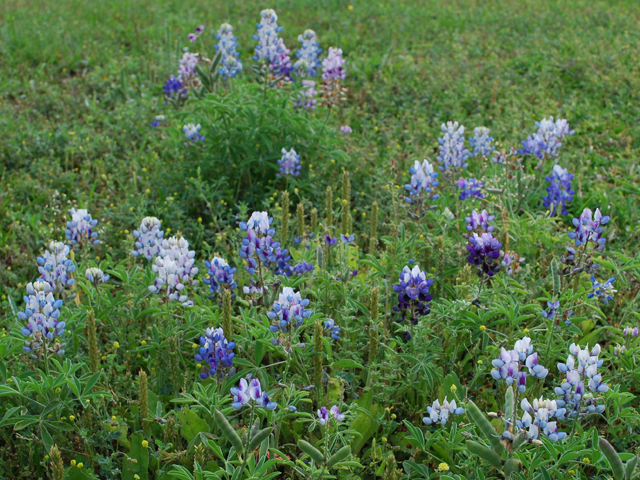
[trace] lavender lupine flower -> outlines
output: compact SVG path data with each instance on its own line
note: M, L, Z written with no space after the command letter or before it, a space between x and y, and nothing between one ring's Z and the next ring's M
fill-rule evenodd
M610 216L603 216L598 208L597 208L594 214L590 209L585 208L579 218L574 218L572 222L576 228L576 232L569 232L568 237L575 241L575 247L584 245L590 241L594 242L596 251L604 251L605 247L606 239L602 237L603 226L610 220Z
M110 275L104 273L100 268L94 267L88 267L85 272L85 278L91 283L96 286L100 283L105 283L110 279Z
M627 350L626 346L617 344L614 348L613 351L613 355L617 357L626 355L627 351Z
M540 400L535 398L532 405L526 398L522 400L521 407L524 413L521 419L516 419L516 431L513 433L507 429L503 432L502 437L513 440L518 431L526 431L527 435L530 440L537 440L543 432L550 440L554 442L562 440L566 437L566 433L557 431L557 422L549 420L552 418L564 419L565 412L565 408L559 408L555 400L547 400L540 396Z
M215 47L216 51L220 56L220 65L218 70L219 74L226 78L232 77L236 77L237 73L242 70L242 63L239 58L239 53L235 50L238 44L237 37L233 35L233 27L227 23L223 23L215 36L219 43Z
M292 274L296 276L298 276L303 275L303 274L312 272L314 270L314 266L313 264L309 264L304 261L297 263L296 265L292 267Z
M275 301L271 311L267 312L267 316L276 322L270 326L270 330L274 333L281 331L290 335L297 330L312 313L310 309L306 308L309 304L309 299L302 299L299 292L295 292L293 288L289 287L283 287L282 293L279 294L278 301Z
M558 150L562 145L561 140L568 135L573 135L576 131L570 130L568 122L563 119L558 119L555 123L552 116L548 118L536 123L538 130L535 134L528 136L526 140L522 142L523 148L518 150L518 154L532 154L542 159L546 156L557 156Z
M322 62L323 72L322 76L323 80L323 101L328 106L336 106L344 97L343 89L340 83L345 77L346 71L344 67L346 60L342 58L342 49L330 47L327 56Z
M478 266L478 275L481 276L483 275L492 276L498 271L499 267L498 260L500 256L500 249L503 244L493 237L491 233L486 232L479 236L475 233L469 237L467 248L469 255L467 259L468 263Z
M340 326L335 325L335 320L334 320L330 318L326 321L324 326L325 330L330 330L331 332L331 338L334 340L339 340L339 334L341 330Z
M43 280L49 283L53 291L57 289L62 290L73 285L75 281L70 275L76 267L72 260L66 258L70 252L70 247L61 242L57 242L51 241L49 245L49 250L45 250L44 256L37 257L38 269Z
M178 69L179 78L186 82L188 82L191 77L195 77L197 75L196 68L199 62L198 54L195 54L185 49L183 53L183 57L179 60L179 71Z
M556 164L553 169L552 174L546 177L546 181L551 184L546 189L548 193L543 199L543 205L550 210L550 215L553 216L560 212L563 216L568 214L566 206L567 202L573 201L574 190L571 189L571 182L573 175L568 173L567 169L564 169Z
M598 404L600 399L595 396L607 392L609 387L602 382L602 375L596 371L604 362L598 358L601 351L601 347L597 344L590 351L588 345L583 350L578 344L572 344L569 349L570 353L566 362L557 364L559 371L566 374L566 379L560 386L555 388L555 393L563 398L556 401L559 407L566 408L568 415L572 417L594 413L602 413L605 409L604 404Z
M413 167L410 167L411 178L410 183L405 185L405 190L409 191L409 197L404 198L407 203L412 203L421 200L423 196L430 200L437 200L440 195L432 193L433 189L439 185L437 178L439 173L435 171L432 165L426 159L421 163L416 160Z
M486 209L485 209L480 212L474 209L470 216L465 217L466 227L467 231L472 232L472 231L485 232L491 233L495 229L495 225L488 225L495 220L495 215L489 215Z
M316 71L319 65L318 55L323 51L318 46L316 34L312 29L307 29L304 33L298 36L298 41L302 44L301 48L297 51L296 56L299 60L295 61L294 68L297 74L301 76L316 76L317 72Z
M300 155L292 148L288 151L283 147L281 151L282 155L282 158L278 160L279 170L277 177L296 176L300 176L301 168Z
M317 103L317 101L315 98L318 92L315 90L316 82L311 80L302 80L302 89L298 96L298 100L294 104L295 107L302 107L307 109L314 110Z
M233 410L238 410L253 400L256 406L270 410L275 410L277 407L277 403L269 401L266 392L262 392L260 381L255 378L249 380L242 378L239 383L239 387L232 387L230 390L234 398L232 405Z
M554 301L547 301L547 306L548 310L543 310L541 314L545 318L550 320L553 319L556 313L560 306L560 304L558 300Z
M204 25L201 25L195 29L194 33L190 33L187 38L192 42L190 43L195 43L198 37L203 33L204 29Z
M430 415L423 418L423 423L430 425L440 422L442 425L446 425L450 415L460 415L464 413L464 409L461 407L457 407L455 399L449 402L445 396L442 406L436 398L432 405L427 407L427 413Z
M267 257L268 263L269 268L273 271L275 275L282 275L291 276L291 268L292 268L290 264L291 256L289 253L288 249L283 249L280 247L275 247L271 255Z
M66 322L59 320L60 310L64 300L56 300L53 295L51 285L43 279L39 279L27 285L26 290L28 294L24 296L25 310L18 312L18 317L22 320L28 320L27 326L21 328L22 334L29 339L25 341L24 351L31 354L32 358L37 359L49 352L60 355L64 355L64 344L54 343L54 337L61 337L64 333Z
M67 222L67 228L65 231L66 239L73 245L86 241L89 241L94 244L99 244L100 242L97 238L98 232L93 229L98 223L98 219L92 219L91 214L88 214L87 209L78 209L72 208L69 212L71 215L72 219Z
M200 378L204 380L210 377L224 376L224 369L229 373L234 373L233 364L235 342L227 342L222 328L207 328L204 336L200 336L200 346L195 356L195 360L200 363L205 363L209 366L200 373Z
M319 420L320 425L324 426L332 418L338 422L344 420L345 415L340 413L338 407L334 405L329 410L324 406L318 409L317 413Z
M487 157L491 154L495 147L494 148L491 144L494 138L489 135L490 133L489 129L485 127L478 127L474 129L474 137L470 138L470 144L473 148L472 156L476 156L481 155Z
M453 167L467 168L468 164L467 160L469 156L469 152L464 145L464 135L465 127L456 122L449 122L441 125L441 129L444 133L443 137L438 138L439 145L439 154L437 158L441 163L439 167L442 171Z
M326 234L325 235L325 242L328 246L332 246L336 245L337 241L337 238L335 237L330 237L330 235Z
M205 137L200 134L201 127L200 123L196 125L192 123L190 123L183 126L183 131L187 139L193 142L205 141Z
M235 268L230 267L226 261L219 257L215 257L210 261L205 261L205 264L208 269L209 278L206 278L202 281L208 286L212 296L216 296L221 289L230 290L234 290L237 286L237 285L234 279Z
M353 234L349 235L349 234L342 234L341 233L340 238L343 244L348 244L354 242L355 238L355 235Z
M352 133L352 129L349 125L345 125L340 127L340 131L345 135L348 135Z
M182 237L173 237L163 240L160 253L151 269L157 274L153 285L148 286L150 293L162 293L168 300L181 302L183 306L193 306L193 301L190 301L184 291L184 288L190 285L195 286L197 283L194 278L198 272L198 268L193 266L195 261L195 251L189 249L189 244L187 240Z
M161 229L161 221L155 217L144 217L138 230L133 230L133 235L136 239L135 244L135 250L130 252L132 256L137 257L141 255L145 257L150 262L154 257L160 253L164 233Z
M604 304L608 304L609 301L613 301L614 299L612 295L618 291L614 289L613 282L617 279L613 278L609 278L605 283L601 283L596 280L594 275L591 275L592 286L593 290L590 294L587 295L588 298L593 298L594 296L601 300Z
M519 273L522 269L521 264L525 262L525 258L520 256L518 253L512 251L506 252L501 251L500 254L502 258L501 266L505 268L506 273L510 276L515 273Z
M404 321L409 314L409 319L414 325L418 324L419 317L424 316L430 313L429 304L433 297L428 291L433 283L433 281L426 278L426 272L420 270L420 266L416 265L411 269L406 265L402 271L397 285L393 285L393 289L398 295L398 305L393 306L393 310L401 313L401 317L399 321Z
M491 372L492 377L497 380L504 379L509 386L515 381L517 387L522 394L526 391L526 380L528 376L532 376L542 379L546 377L548 373L548 369L538 363L538 357L537 352L533 352L533 348L530 337L525 337L521 340L516 341L513 350L508 351L502 346L501 351L500 358L492 360L492 364L494 368ZM523 371L526 365L528 372Z
M626 326L623 331L623 334L625 337L631 334L633 337L637 337L640 335L640 331L638 327L634 327Z
M462 178L459 178L458 183L458 188L461 192L458 198L461 200L474 197L480 198L484 198L484 194L482 194L480 190L484 185L484 181L479 181L475 178L466 179Z

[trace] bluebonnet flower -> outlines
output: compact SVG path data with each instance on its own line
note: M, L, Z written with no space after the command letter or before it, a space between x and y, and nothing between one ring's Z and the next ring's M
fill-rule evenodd
M550 215L553 216L560 212L563 216L568 214L566 206L567 202L573 201L574 190L571 189L571 182L573 175L568 173L567 169L564 169L556 164L553 169L552 174L546 177L546 181L551 184L546 189L548 193L543 199L543 205L550 210Z
M38 269L41 275L42 279L50 284L52 290L62 290L73 285L75 281L70 274L74 271L76 267L72 260L66 258L70 252L70 247L61 242L57 242L51 241L49 245L49 250L45 250L44 256L37 257Z
M64 333L66 322L59 319L60 311L63 301L54 299L52 286L44 280L40 279L26 286L27 295L24 296L25 310L18 312L18 317L22 320L28 320L27 326L21 328L21 333L28 338L23 349L26 353L30 353L33 358L38 359L50 352L60 355L64 355L64 344L54 343L54 337L61 337Z
M497 261L500 256L500 249L502 245L498 240L493 237L491 233L486 232L479 236L475 233L469 237L469 243L467 247L469 254L467 262L478 267L478 275L481 276L483 275L492 276L497 272L500 266Z
M234 279L235 268L230 267L226 261L219 257L215 257L210 261L205 261L205 265L208 269L209 278L205 278L203 281L208 286L212 296L215 296L221 289L230 290L236 289L237 285Z
M294 413L297 412L297 407L294 406L294 405L290 405L286 408L288 409L292 412Z
M151 126L154 127L159 127L162 121L163 122L164 121L166 117L163 115L156 115L154 119L151 123Z
M151 293L162 293L167 300L181 302L183 306L193 306L193 302L189 300L184 291L185 287L190 285L195 286L197 283L194 278L198 272L198 268L193 266L195 261L195 251L189 249L189 244L187 240L182 237L172 237L169 239L164 239L161 246L161 250L151 269L157 274L153 285L147 287Z
M501 266L505 268L506 273L510 276L519 273L522 269L521 264L525 262L525 258L520 256L518 253L512 251L506 252L501 251L500 254L502 258Z
M100 283L105 283L110 279L110 275L104 273L100 268L94 267L88 267L85 272L85 278L91 283L97 286Z
M130 252L132 256L137 257L141 255L145 257L150 262L154 257L160 253L164 231L161 230L161 221L155 217L145 217L142 221L139 230L134 230L132 235L136 238L135 245L135 250Z
M496 149L492 151L491 160L493 163L500 164L506 164L509 157L514 157L517 152L512 146L508 154L506 149L498 150Z
M523 337L523 339L515 342L514 349L509 351L502 347L500 357L492 361L493 368L491 372L492 377L497 380L504 379L509 386L515 381L518 388L521 393L526 392L526 380L528 376L532 376L542 379L546 377L548 373L548 369L538 363L538 356L537 352L533 352L533 348L530 337ZM525 366L528 368L528 372L523 371Z
M227 23L223 23L214 37L219 41L217 45L215 45L216 52L220 55L220 60L218 73L226 78L232 77L236 77L237 73L242 70L243 66L239 58L239 53L235 50L238 44L237 37L233 35L233 27Z
M192 122L183 126L183 131L187 139L193 142L205 141L205 137L200 134L201 126L200 124L194 125Z
M337 241L337 238L335 237L330 237L330 235L326 234L325 235L325 242L328 246L332 246L336 245Z
M461 192L458 198L461 200L474 197L480 198L484 198L484 194L481 193L480 189L484 186L484 182L476 180L476 178L465 179L463 178L459 178L458 183L458 188Z
M322 76L323 80L323 100L326 106L336 106L340 101L344 100L344 91L340 82L345 78L346 70L344 67L346 60L342 58L343 51L338 48L330 47L327 56L322 62L323 72Z
M279 170L278 177L289 176L299 176L301 171L300 155L292 148L288 151L283 147L281 151L282 155L282 158L278 160Z
M527 435L530 440L537 440L542 432L553 442L563 440L566 436L566 432L558 432L556 421L550 421L550 419L555 417L560 420L564 419L565 412L565 408L559 408L555 400L548 400L542 397L534 400L532 405L526 398L521 401L521 408L524 412L522 418L516 420L516 432L512 432L507 429L503 432L502 437L513 440L518 431L526 431Z
M598 358L601 351L601 347L597 344L590 351L588 345L582 350L578 344L572 344L569 349L570 353L566 362L557 364L559 371L566 374L566 379L559 387L555 387L555 393L563 398L557 400L558 407L566 408L568 415L572 417L594 413L600 414L605 411L605 406L598 403L597 395L608 391L608 386L602 382L602 375L596 371L604 362ZM590 389L588 393L585 388Z
M266 9L261 12L261 23L257 24L258 33L252 37L258 41L253 59L265 61L275 76L280 76L289 77L293 68L291 64L289 55L290 51L285 45L282 39L278 37L278 33L282 31L282 27L277 26L277 16L274 10L270 9Z
M581 246L590 241L594 242L596 251L604 251L605 247L606 239L602 237L603 226L610 220L610 216L603 216L598 208L597 208L594 214L590 209L585 208L579 218L574 218L572 222L576 228L576 232L569 232L568 237L575 241L575 246Z
M355 238L355 236L354 234L348 235L350 234L341 234L340 237L343 244L348 244L354 242Z
M555 123L553 117L548 118L536 123L538 130L535 134L528 136L526 140L522 142L523 148L518 150L518 154L532 154L542 159L546 156L557 156L558 150L562 145L561 141L565 136L574 134L575 132L569 129L567 121L563 119L558 119Z
M280 247L275 247L271 255L267 257L268 263L268 267L273 271L275 275L282 275L291 276L291 268L292 268L290 264L291 256L289 253L288 249L284 249Z
M239 383L239 387L232 387L230 391L234 398L232 405L233 410L238 410L253 400L256 407L265 408L269 410L275 410L277 407L277 403L269 401L266 391L262 392L260 381L254 377L248 383L246 378L242 378Z
M331 330L331 338L335 340L339 340L339 334L341 329L339 326L335 325L335 321L333 319L329 319L325 321L325 325L324 326L325 330Z
M626 338L630 333L633 337L637 337L640 335L640 331L638 327L634 327L626 326L623 331L623 334Z
M486 209L485 209L480 212L474 209L470 216L465 217L466 226L466 230L470 232L475 231L482 232L486 232L490 233L494 231L495 226L489 224L495 220L495 215L489 215Z
M203 33L204 29L204 25L202 25L198 27L197 26L194 33L190 33L187 38L192 42L190 43L195 43L198 37Z
M279 294L278 301L275 301L271 311L267 312L267 316L271 319L277 322L269 327L274 334L280 331L290 334L297 330L312 313L311 309L305 309L309 304L309 299L302 299L299 292L295 292L293 288L289 287L283 287L282 293Z
M433 194L433 189L439 185L439 181L437 179L439 173L435 171L432 165L426 159L421 163L416 160L413 167L410 168L411 178L410 183L405 185L405 189L409 192L409 197L404 198L407 203L412 203L417 200L422 200L422 195L428 199L435 200L439 198L439 194Z
M494 148L491 144L494 138L489 135L490 133L489 129L485 127L478 127L474 129L474 137L470 138L470 144L473 148L472 156L476 156L481 155L487 157L491 154L495 147Z
M554 301L547 301L547 306L548 310L543 310L541 314L545 318L550 320L553 319L556 313L560 306L560 304L558 300Z
M200 373L200 378L204 380L210 377L223 376L225 368L228 373L233 373L233 359L235 355L233 351L235 347L235 342L227 342L222 328L207 328L204 336L200 336L200 346L195 356L196 362L204 362L209 366Z
M198 54L190 53L187 49L183 52L183 56L179 62L179 77L183 82L187 82L193 77L197 76L196 67L199 63Z
M183 99L187 97L188 91L186 86L183 82L181 78L177 78L173 74L167 81L163 87L166 96L170 99Z
M622 356L626 355L627 351L627 350L626 346L617 344L614 348L613 351L613 355L617 357L618 356Z
M329 410L324 406L318 409L317 413L319 420L320 425L324 426L328 422L333 418L338 422L344 420L345 415L340 413L338 407L334 405Z
M304 76L316 76L317 72L316 71L319 65L318 55L323 51L318 46L316 34L312 29L307 29L304 33L298 36L298 40L302 45L300 49L296 52L296 56L299 60L295 61L294 68L299 75Z
M597 281L593 275L591 275L592 286L593 290L587 297L590 298L596 297L601 300L604 304L608 304L608 302L614 300L612 294L618 291L614 289L613 284L616 278L609 278L605 283L601 283Z
M340 131L345 135L348 135L352 133L352 129L349 125L345 125L340 127Z
M440 422L442 425L446 425L450 415L460 415L464 413L464 409L462 407L458 407L455 400L450 401L449 403L446 396L441 406L437 398L432 405L427 407L427 413L430 415L423 418L423 423L430 425Z
M313 264L309 264L304 261L297 263L296 265L292 267L292 271L293 275L299 276L308 273L312 272L314 270L314 266Z
M93 229L98 223L98 219L93 219L86 209L78 209L72 208L69 212L71 215L72 219L67 222L67 229L65 230L65 234L68 241L73 245L87 241L97 245L101 242L97 238L98 232Z
M438 138L439 145L439 154L437 158L441 163L439 167L442 171L453 167L467 168L468 164L467 160L469 156L469 152L464 145L465 140L464 135L465 128L457 122L449 122L441 125L441 129L444 133L443 137Z
M416 265L411 269L406 265L402 271L397 285L393 285L393 289L398 295L398 305L394 306L393 310L401 313L401 321L405 320L408 314L412 324L417 325L420 316L424 316L430 313L429 304L433 297L428 291L434 282L426 277L426 272L420 270L420 266Z
M278 275L289 274L290 268L289 262L290 256L287 249L280 248L280 242L275 241L271 236L275 234L275 230L270 226L274 218L268 216L267 212L253 212L248 222L240 222L239 226L241 230L247 231L247 236L242 241L242 245L239 254L240 257L246 260L247 264L246 269L252 276L259 267L258 261L267 268L272 269Z
M317 103L316 97L317 91L315 90L316 82L311 80L302 80L302 89L300 93L298 93L298 99L293 106L298 107L302 107L307 109L314 110Z

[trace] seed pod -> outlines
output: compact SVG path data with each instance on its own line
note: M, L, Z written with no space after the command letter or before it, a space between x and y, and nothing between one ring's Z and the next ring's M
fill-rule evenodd
M485 460L491 464L495 467L501 469L502 467L502 461L500 456L495 451L488 448L474 441L467 441L466 444L468 451L476 455Z
M309 443L303 440L299 440L298 445L302 451L308 455L318 464L322 464L324 460L322 453L317 449Z
M259 431L254 435L249 444L248 448L248 452L252 452L269 436L273 428L269 427Z
M615 480L625 480L626 475L624 467L621 459L618 454L613 447L608 441L601 437L599 439L599 445L600 449L607 459L609 461L613 474Z
M469 401L467 411L469 417L480 429L491 444L494 450L499 454L503 453L504 448L500 441L500 439L491 423L479 409L473 401Z
M238 454L241 454L243 451L243 445L241 439L222 413L217 410L215 410L214 418L216 423L221 430L223 434L229 441L233 446Z
M326 464L328 468L331 468L338 463L348 457L351 453L351 448L348 444L337 451L337 452L328 459Z

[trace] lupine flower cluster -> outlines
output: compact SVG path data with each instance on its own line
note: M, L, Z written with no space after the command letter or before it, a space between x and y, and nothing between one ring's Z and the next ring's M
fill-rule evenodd
M474 130L474 137L470 138L470 143L473 148L472 156L477 156L479 155L487 157L491 154L495 147L494 148L491 144L494 138L490 136L490 130L485 127L476 127Z
M340 413L338 407L334 405L329 410L324 406L318 409L317 413L319 420L320 425L324 426L326 424L333 418L338 422L344 420L345 415Z
M182 237L172 237L169 239L164 239L162 244L160 253L152 267L153 271L157 274L153 285L148 286L150 293L162 293L169 301L177 301L181 302L183 306L193 306L193 302L189 300L184 291L185 286L196 285L194 278L198 272L198 268L193 266L195 261L195 251L189 249L189 244L187 240Z
M602 237L603 226L610 220L610 216L603 216L598 207L594 214L590 209L585 208L579 218L574 218L572 222L576 228L576 232L569 232L568 237L575 241L575 247L586 245L590 241L595 243L595 250L600 251L604 251L605 247L606 239Z
M493 369L490 371L493 378L497 380L505 380L509 386L515 381L517 387L522 394L526 391L526 380L528 376L531 376L542 379L546 377L548 373L548 369L538 363L538 356L537 352L533 352L533 348L530 337L523 337L523 339L515 342L514 349L508 351L502 346L500 358L492 360ZM524 371L525 365L528 369L528 373Z
M296 56L299 60L295 61L294 68L299 76L316 76L319 63L318 56L322 51L322 49L318 47L318 43L316 34L312 29L307 29L304 33L298 36L298 40L302 45L300 49L296 52Z
M282 291L279 295L278 301L274 302L271 311L267 312L267 316L276 322L270 326L270 330L274 333L281 331L287 334L291 334L301 326L312 314L312 310L306 308L309 304L309 299L302 299L299 292L295 292L293 288L284 286Z
M237 73L242 70L242 63L239 59L239 53L235 50L238 44L237 37L233 35L233 27L227 23L223 23L215 36L218 41L218 45L215 45L216 52L220 55L219 74L226 78L232 77L236 77Z
M298 107L302 107L307 109L314 110L317 103L316 97L317 91L315 90L316 82L311 80L302 80L302 91L298 95L298 99L293 106Z
M195 29L194 33L190 33L187 38L192 42L190 43L194 43L196 42L198 37L203 33L204 29L204 25L201 25Z
M97 245L101 242L97 238L98 232L93 230L98 223L98 219L93 219L86 209L78 209L72 208L69 212L71 215L72 219L67 222L67 228L65 231L66 239L73 245L87 241Z
M151 123L151 126L154 127L158 127L160 126L161 122L165 121L166 117L163 115L156 115L154 119Z
M323 80L323 101L328 106L335 106L344 99L344 92L340 83L345 77L346 71L344 67L346 61L342 56L342 49L330 47L327 56L322 62L323 72L322 76Z
M479 236L475 233L469 237L467 248L469 254L467 262L478 267L478 276L486 275L490 277L494 275L499 270L500 266L498 262L500 255L500 250L503 244L493 237L491 233L485 232Z
M341 126L339 130L345 135L348 135L352 133L352 128L348 125L343 125L345 126Z
M200 373L200 378L204 380L210 377L223 376L226 369L228 373L233 373L233 359L235 355L233 351L235 347L235 342L227 342L222 328L207 328L204 335L200 337L200 346L195 356L195 360L200 363L205 363L209 366Z
M67 258L70 252L70 247L61 242L50 241L49 250L45 250L44 256L37 257L38 269L43 280L50 284L52 290L62 290L73 285L75 281L71 276L76 267L72 260Z
M482 194L480 190L484 185L484 181L479 181L475 178L466 179L462 178L459 178L458 183L458 188L460 192L458 199L463 200L474 197L480 198L484 198L484 194Z
M398 295L398 305L394 306L393 310L401 313L401 319L398 321L404 321L409 315L409 320L416 326L420 317L430 313L429 304L433 297L428 291L433 283L433 281L426 278L426 272L420 270L420 266L416 265L411 269L406 265L401 273L398 285L393 285L393 289Z
M554 122L553 116L548 118L536 123L538 130L535 134L528 136L526 140L522 142L523 148L518 150L518 154L531 154L541 158L558 155L558 150L562 145L561 141L568 135L573 135L576 131L570 130L568 122L562 118Z
M508 154L506 149L498 150L497 149L493 150L491 157L491 162L498 164L506 164L509 157L514 157L517 152L512 146Z
M592 287L593 291L586 296L589 298L595 297L601 300L604 304L608 304L609 301L613 301L614 299L612 295L618 291L614 289L613 283L615 280L615 278L609 278L605 283L601 283L597 281L594 275L591 275Z
M490 215L485 208L480 212L474 209L470 216L465 217L466 226L466 230L470 232L474 231L491 233L495 230L495 226L489 224L495 220L495 215Z
M446 425L450 415L460 415L464 413L464 409L462 407L458 407L455 400L450 401L449 403L446 396L442 404L436 399L431 406L427 406L427 412L429 415L423 418L423 422L427 425L435 424L439 422L443 425Z
M179 60L179 69L178 71L179 77L183 82L188 83L191 79L197 75L196 68L199 62L198 54L194 54L186 49L183 53L183 57Z
M440 195L432 193L433 189L439 185L437 178L439 173L435 171L432 165L426 159L421 163L416 160L413 167L410 167L411 178L410 183L405 185L405 189L409 192L409 197L404 198L407 203L413 203L422 200L424 196L429 200L436 200Z
M340 237L343 244L347 244L352 243L355 241L355 235L353 234L341 234Z
M550 440L554 442L563 440L567 435L565 432L558 432L557 421L548 421L554 417L560 420L564 420L566 410L558 407L556 400L548 400L542 397L534 400L532 405L526 398L521 401L521 407L524 413L521 419L516 419L516 424L517 430L526 431L527 435L530 440L537 440L541 432L545 434ZM501 436L510 440L514 440L515 436L510 430L506 429Z
M337 238L335 237L331 237L330 235L326 234L325 235L325 243L329 246L333 246L337 244Z
M582 350L579 345L574 344L570 345L570 354L567 359L566 363L558 363L558 370L567 376L561 386L555 388L555 393L562 397L557 403L559 407L566 408L567 414L572 417L594 413L600 414L605 410L605 406L598 403L597 395L608 391L608 386L602 382L602 375L597 372L598 368L602 366L604 360L598 359L601 349L598 344L590 351L588 345Z
M501 266L505 268L506 273L510 276L519 273L522 269L521 264L525 262L525 258L520 256L518 253L512 251L506 252L501 251L500 254L502 258Z
M335 320L331 319L328 319L325 323L324 328L331 331L331 338L334 340L339 340L339 334L341 329L339 326L335 325Z
M441 129L444 133L443 137L438 138L439 145L439 154L437 158L440 162L439 169L444 170L454 167L468 168L469 151L464 146L465 141L464 136L465 127L456 122L449 122L442 124Z
M626 338L628 335L632 335L633 337L637 337L640 335L640 331L638 327L634 327L626 326L623 331L623 334Z
M282 158L278 160L279 170L278 177L295 176L299 176L301 171L300 155L292 148L288 151L283 147L281 151L282 155Z
M559 212L563 215L567 215L568 211L566 207L567 203L573 200L574 190L571 189L571 182L573 175L568 173L567 169L564 169L556 164L553 168L552 174L546 177L546 181L551 184L546 189L548 193L543 199L543 205L550 210L550 215L553 216Z
M210 293L215 297L221 289L229 290L236 289L237 285L234 279L235 268L230 267L226 261L219 257L215 257L210 261L205 261L205 265L208 269L209 278L206 278L202 281L209 286Z
M183 82L181 78L172 75L167 81L163 87L166 97L171 100L178 100L186 98L188 94L187 86Z
M88 267L85 272L85 278L91 283L96 286L100 283L105 283L110 279L110 275L104 273L100 268L94 267Z
M252 37L258 41L253 59L257 61L261 60L265 61L275 76L284 76L288 77L292 69L289 56L290 51L286 47L282 39L278 37L278 33L284 28L277 25L277 15L275 11L271 9L266 9L261 12L261 22L257 24L258 32Z
M63 304L63 300L56 300L53 295L53 287L47 282L41 278L26 286L27 295L24 296L25 310L18 312L18 317L22 320L28 320L27 326L21 328L22 334L28 338L23 349L26 353L30 353L34 359L40 359L49 352L64 356L64 344L54 343L54 337L61 337L64 333L66 322L59 319L60 315L60 308Z
M204 141L205 137L200 134L201 127L200 123L196 125L192 123L190 123L183 126L183 131L187 139L195 143L195 142Z
M141 255L145 257L150 262L156 255L160 254L164 231L161 230L161 221L155 217L145 217L142 221L139 230L134 230L132 235L136 238L135 245L135 250L130 252L132 256L137 257Z
M288 274L291 268L289 264L290 256L287 249L282 249L279 242L275 241L272 236L275 234L275 230L270 226L274 217L269 217L267 212L253 212L248 222L239 222L239 228L247 232L247 236L242 241L242 245L238 255L247 262L246 270L252 275L256 272L260 264L267 268L273 270L276 275ZM245 293L252 293L259 292L261 289L254 289L250 287L244 287Z
M547 301L547 310L543 310L541 314L546 319L550 320L554 319L560 307L560 304L558 300L553 301ZM562 316L562 319L567 326L571 325L573 323L569 319L573 314L573 310L565 311Z
M256 407L265 408L269 410L275 410L277 407L277 403L269 400L267 393L262 391L260 381L255 378L249 380L242 378L239 383L239 387L232 387L230 391L233 396L232 408L235 410L240 410L243 406L247 404L252 400Z
M311 273L314 269L314 265L312 264L308 264L307 262L303 261L296 264L296 265L291 268L291 273L296 276L298 276L302 275L306 273Z

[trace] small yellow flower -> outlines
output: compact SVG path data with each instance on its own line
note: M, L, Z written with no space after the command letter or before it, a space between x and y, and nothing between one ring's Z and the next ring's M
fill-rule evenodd
M569 470L568 473L569 475L573 475L575 474L575 470Z
M524 331L525 334L528 334L529 333L529 329L527 328L525 328Z
M75 466L76 465L76 461L75 459L70 461L71 466Z
M197 223L202 223L202 218L200 217L198 217L197 221L199 222Z
M438 465L438 471L441 472L449 471L450 468L448 464L443 462Z
M78 469L79 468L82 468L83 467L83 463L81 462L77 464Z
M478 360L477 363L478 365L482 365L483 363L483 361L482 360Z
M138 474L134 474L134 480L140 480L140 476Z
M143 448L147 448L149 446L149 442L145 440L142 441L142 446Z
M101 360L105 361L106 359L107 361L107 357L103 355L102 357L101 355Z
M586 457L582 459L583 463L590 464L591 462L589 458Z
M142 346L146 345L147 341L146 343L146 340L142 340L141 343L141 345L144 345Z
M146 189L145 193L148 194L150 193L150 189Z
M61 392L61 390L59 387L55 389L55 393L57 394Z
M374 129L376 132L379 130L378 126L375 126Z
M381 439L383 443L387 443L387 441L388 441L386 437L382 437L382 439Z
M342 202L345 206L348 202L347 201L347 200L348 199L343 199Z
M348 8L348 10L352 11L354 9L353 5L349 5Z
M194 349L198 348L198 345L194 343L193 345L192 343L192 348Z
M70 415L69 418L69 420L73 421L75 420L75 416L74 415Z
M49 459L49 455L45 455L44 459L45 457L45 460L47 460Z
M116 421L116 416L112 416L111 419L112 421Z
M398 417L397 416L396 414L392 414L391 417L392 420L394 420Z
M457 390L457 386L454 384L452 384L450 390L451 388L451 392L455 392Z
M196 368L201 368L202 366L200 363L196 365L198 367Z
M480 329L482 332L486 331L486 327L485 325L481 325L480 328Z
M117 342L117 341L113 343L113 347L117 349L120 347L119 342Z
M62 417L61 418L62 421L66 420L67 417L64 416Z

